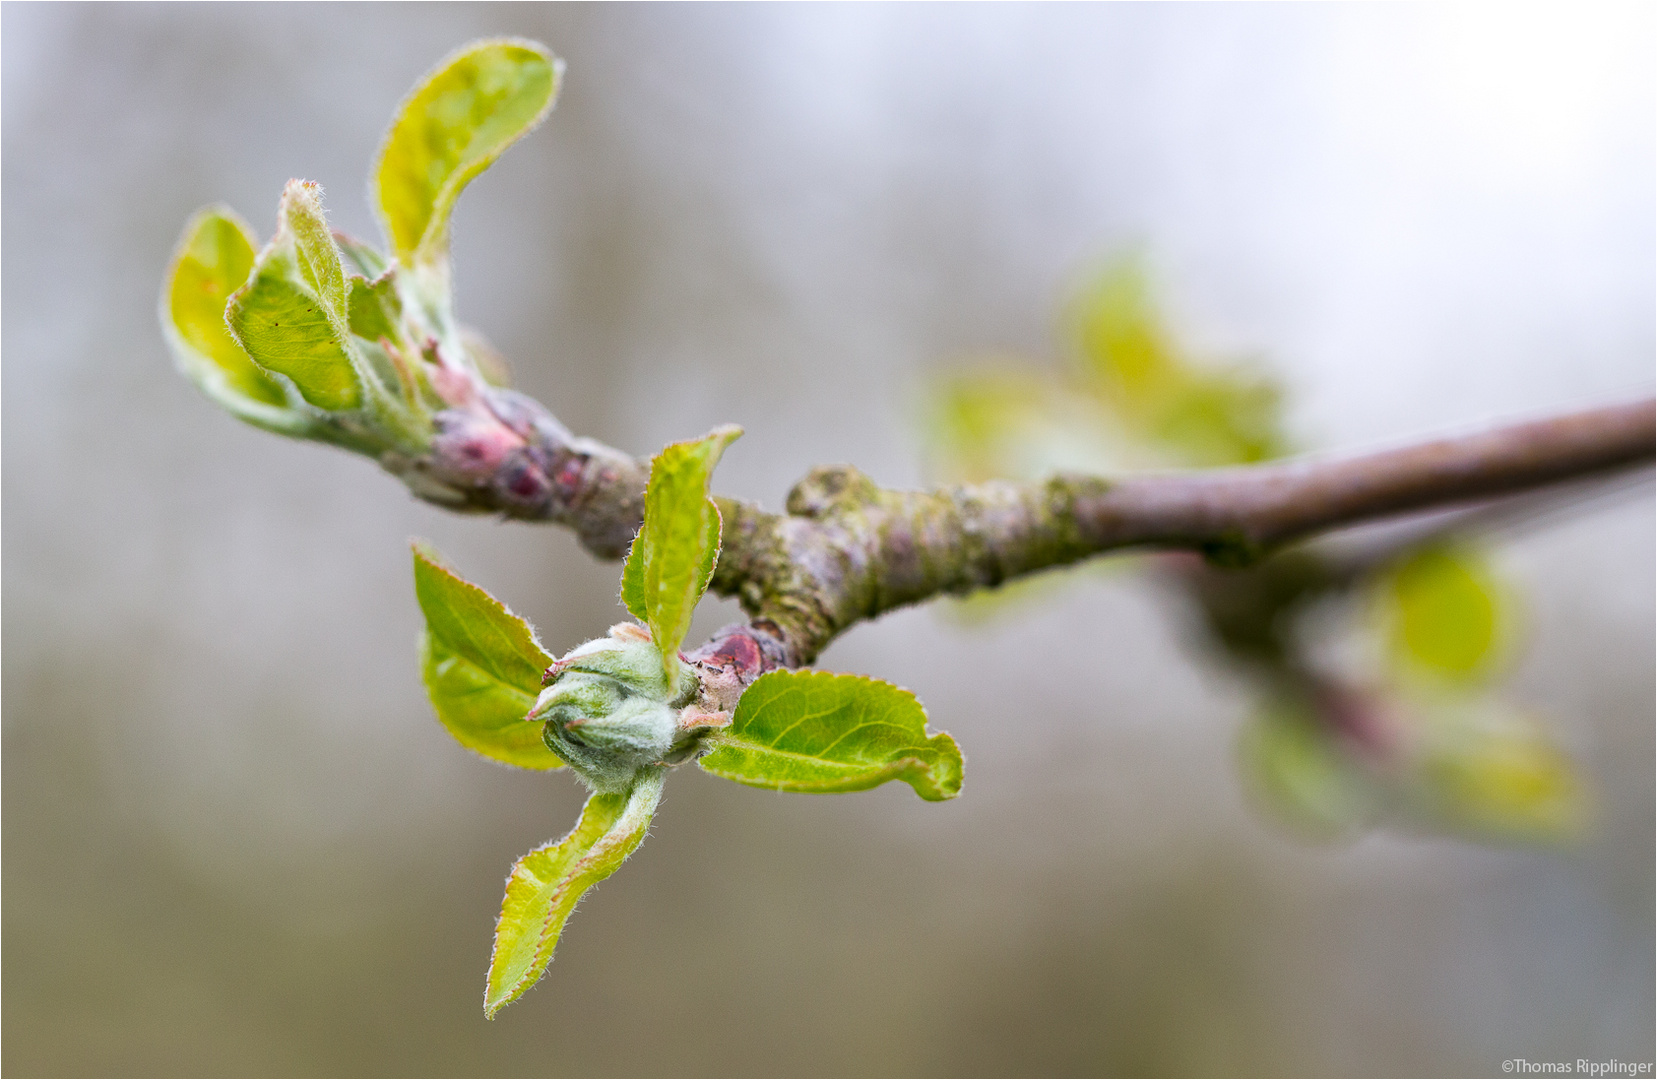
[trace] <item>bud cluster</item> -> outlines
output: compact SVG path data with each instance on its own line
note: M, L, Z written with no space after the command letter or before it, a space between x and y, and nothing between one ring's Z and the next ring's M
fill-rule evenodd
M683 662L675 665L671 679L647 630L628 622L611 628L608 636L579 645L547 669L544 688L526 719L542 723L545 743L597 792L627 791L642 769L678 764L698 754L705 733L728 722L728 713L704 711L697 703L702 687L696 669Z

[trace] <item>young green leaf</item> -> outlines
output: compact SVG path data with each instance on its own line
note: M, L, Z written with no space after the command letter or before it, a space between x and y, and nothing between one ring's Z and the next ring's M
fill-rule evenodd
M339 252L326 225L317 184L294 180L283 190L275 239L258 255L251 279L231 296L226 316L232 333L254 361L267 370L288 376L308 403L330 411L352 410L362 405L363 389L350 350L346 280Z
M563 764L543 743L540 727L525 720L541 689L542 674L554 659L541 647L529 625L482 589L458 577L428 545L413 544L416 594L427 624L422 641L422 674L439 720L461 744L491 759L524 768L553 770Z
M1282 454L1287 446L1281 430L1281 394L1275 385L1245 368L1209 368L1189 363L1153 302L1142 262L1129 258L1108 266L1072 304L1071 315L1083 375L1092 391L1115 413L1115 420L1140 438L1173 453L1184 465L1209 466L1255 462Z
M565 921L586 889L612 874L641 843L660 797L666 770L655 768L644 771L627 793L592 794L575 829L560 840L534 850L518 861L509 875L486 985L485 1012L490 1019L504 1006L517 999L540 978L551 959Z
M402 304L396 289L395 275L388 275L372 281L353 274L348 280L348 320L351 332L369 342L378 342L382 337L397 345L401 338Z
M911 785L922 799L937 801L955 797L961 790L963 763L958 746L947 732L928 736L924 709L912 693L884 682L863 677L822 672L774 671L761 676L743 693L729 728L708 738L715 750L697 762L706 771L747 785L786 791L825 793L865 790L897 778Z
M403 102L381 148L374 184L382 221L396 257L408 267L433 260L445 252L448 219L460 191L514 142L534 128L552 108L564 65L542 45L521 39L477 41L445 59Z
M257 258L254 236L244 222L226 207L214 206L197 211L186 226L174 259L161 302L161 322L180 370L220 406L245 421L282 434L302 435L310 425L309 417L290 407L286 391L259 368L226 329L225 308L232 292L245 283Z
M708 495L708 481L725 448L742 433L739 427L725 425L699 439L669 445L654 457L646 492L643 522L623 568L622 599L629 611L649 625L671 686L677 683L678 649L688 631L692 613L710 581L720 547L721 521L718 509Z
M1382 593L1394 656L1412 670L1452 681L1476 681L1487 672L1498 655L1503 622L1502 591L1484 559L1473 549L1453 545L1435 544L1415 551L1390 570L1383 582Z
M1573 764L1529 718L1496 700L1449 697L1415 703L1421 714L1418 737L1421 744L1412 765L1399 780L1407 809L1427 824L1481 837L1542 843L1560 843L1578 838L1590 820L1590 797Z
M339 248L347 272L359 275L371 281L380 278L390 267L390 263L385 255L373 247L342 232L335 231L333 235L336 244Z

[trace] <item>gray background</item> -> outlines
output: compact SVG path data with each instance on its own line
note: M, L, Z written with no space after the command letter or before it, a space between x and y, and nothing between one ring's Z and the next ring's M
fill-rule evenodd
M1650 392L1654 339L1652 10L1329 6L42 6L4 6L4 1064L8 1073L367 1074L1497 1073L1503 1057L1651 1059L1653 1046L1653 525L1649 481L1624 498L1513 536L1497 559L1527 595L1527 647L1507 691L1540 714L1599 787L1598 826L1582 848L1555 855L1384 833L1344 846L1309 846L1260 820L1232 763L1246 688L1183 641L1182 611L1149 578L1085 573L986 626L912 609L855 631L821 661L912 687L969 755L965 797L924 805L903 787L824 800L753 792L692 772L674 776L650 842L575 916L544 984L489 1024L479 1006L500 882L514 857L570 826L582 799L574 780L497 769L455 747L430 717L416 676L407 537L424 535L566 649L616 619L616 574L553 529L454 518L415 502L367 462L238 426L172 373L153 310L172 243L193 208L222 198L267 233L290 175L322 181L337 225L373 237L363 178L395 101L444 52L481 34L530 34L569 60L568 83L552 120L467 193L454 224L460 310L514 361L520 382L576 429L641 454L728 420L746 425L717 486L773 505L811 463L852 460L888 485L923 483L916 431L924 374L989 354L1058 355L1054 311L1094 259L1142 244L1187 339L1204 352L1258 354L1293 387L1293 429L1307 447L1351 447L1488 418ZM733 614L710 601L696 635Z

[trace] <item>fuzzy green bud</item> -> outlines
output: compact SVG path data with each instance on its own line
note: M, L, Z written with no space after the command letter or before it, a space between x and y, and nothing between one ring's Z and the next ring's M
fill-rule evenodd
M627 791L641 769L676 763L693 752L699 732L681 723L681 712L695 700L701 684L689 665L679 665L675 685L669 686L659 652L645 630L631 623L612 628L609 636L584 643L559 660L548 670L547 683L527 719L543 723L543 737L547 745L597 792Z

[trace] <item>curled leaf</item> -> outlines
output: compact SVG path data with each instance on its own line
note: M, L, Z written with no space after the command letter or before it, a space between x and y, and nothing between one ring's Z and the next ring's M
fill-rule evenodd
M247 224L225 206L211 206L198 211L185 226L161 299L161 323L181 372L218 405L245 421L282 434L303 435L310 426L310 418L290 406L286 390L257 366L226 328L225 309L232 293L246 282L256 261L256 242Z
M327 227L317 184L295 180L288 183L280 204L277 234L256 259L252 276L230 299L226 317L234 337L260 367L290 378L306 402L326 411L356 410L363 402L363 387L350 342L346 280L339 252Z
M434 260L445 252L448 219L460 191L513 143L535 127L552 107L564 65L539 43L514 38L474 42L442 61L403 102L382 146L373 184L383 223L395 256L407 266Z

